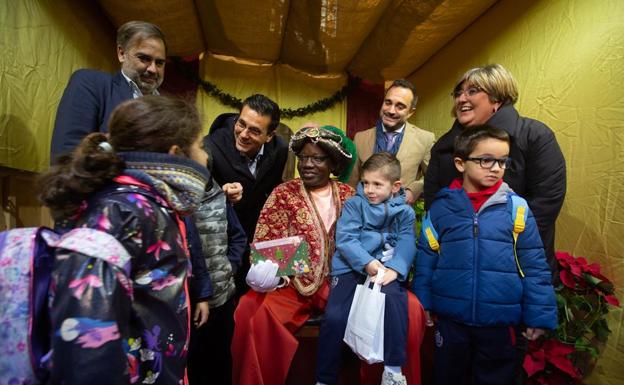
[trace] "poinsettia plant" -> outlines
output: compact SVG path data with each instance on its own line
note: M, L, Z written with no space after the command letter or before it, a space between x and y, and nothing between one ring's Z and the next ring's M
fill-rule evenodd
M611 332L607 325L606 316L609 311L609 306L619 306L619 301L614 295L614 285L602 274L598 263L589 264L585 258L573 256L563 252L556 252L556 258L558 263L560 283L555 287L559 316L559 324L557 329L536 341L531 341L524 362L524 367L528 376L525 385L539 385L580 384L598 357L599 349L603 346Z

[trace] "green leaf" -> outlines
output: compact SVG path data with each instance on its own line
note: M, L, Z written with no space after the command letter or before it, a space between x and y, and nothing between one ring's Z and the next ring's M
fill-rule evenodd
M574 315L570 308L566 306L565 309L565 314L568 321L571 322L574 320Z
M587 282L595 286L602 282L602 280L589 274L585 273L584 272L583 276Z
M567 303L566 299L562 294L558 293L556 295L557 306L560 308L561 308L565 307Z
M279 261L283 260L285 258L282 250L278 248L275 253L275 259Z

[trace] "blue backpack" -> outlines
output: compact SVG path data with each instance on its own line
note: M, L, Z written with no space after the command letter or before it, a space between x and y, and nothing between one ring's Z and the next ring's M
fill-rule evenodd
M528 216L528 205L525 199L517 195L513 194L509 196L511 203L511 208L510 206L513 226L513 247L515 259L519 274L523 279L525 275L518 260L516 248L517 241L519 234L525 230L526 221ZM429 247L438 253L440 252L439 237L431 221L429 213L427 213L423 220L422 227L422 232L427 240Z
M79 228L72 230L62 236L47 228L21 228L0 232L0 385L17 384L29 385L45 382L49 372L45 361L51 347L51 337L52 333L49 312L49 289L56 248L83 253L88 256L105 259L109 263L121 268L131 259L124 247L110 234L89 228Z

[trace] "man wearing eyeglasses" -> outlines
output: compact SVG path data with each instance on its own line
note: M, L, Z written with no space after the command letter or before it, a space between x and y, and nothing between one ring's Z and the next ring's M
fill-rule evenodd
M280 110L276 103L264 95L256 94L245 99L239 114L229 113L219 115L212 124L209 133L204 140L205 146L211 155L212 175L219 184L230 186L234 183L239 183L242 187L242 198L233 206L249 241L253 239L256 224L262 208L272 189L282 182L282 175L288 154L288 146L285 140L276 135L276 130L280 120ZM245 278L249 265L249 258L243 258L243 265L237 273L236 285L238 294L243 294L247 289Z
M131 21L122 25L117 32L117 56L121 66L120 71L112 75L104 72L88 69L81 69L73 73L65 90L58 107L52 139L50 160L54 163L58 156L69 152L87 135L94 132L107 132L107 124L111 113L115 107L124 101L144 95L158 94L158 87L163 83L166 55L166 45L165 36L157 25L141 21Z
M429 162L430 154L435 138L433 133L423 130L406 121L414 114L418 97L414 86L407 80L401 79L394 81L386 91L380 111L380 118L375 127L360 132L355 135L354 140L357 150L357 161L349 181L351 185L355 187L359 181L362 164L374 153L383 152L393 153L401 164L401 178L403 182L406 194L406 203L411 205L421 196L423 189L423 179Z

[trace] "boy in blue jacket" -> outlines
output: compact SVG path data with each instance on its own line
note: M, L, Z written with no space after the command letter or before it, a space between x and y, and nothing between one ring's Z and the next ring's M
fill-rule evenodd
M415 265L413 289L426 311L436 315L434 374L436 384L462 384L470 362L473 384L514 384L516 350L514 345L520 324L527 327L522 334L529 340L537 339L545 330L557 327L557 309L550 271L535 221L525 201L514 193L502 180L505 170L509 165L509 136L505 131L489 126L477 126L463 131L455 140L454 162L456 167L463 175L438 192L423 223ZM523 221L525 226L515 226Z
M331 289L319 335L317 378L318 384L334 385L337 381L343 340L352 300L357 285L363 283L367 275L375 278L379 270L386 270L381 278L382 292L386 294L384 321L384 371L381 384L406 384L400 369L406 358L407 314L407 292L400 282L405 280L416 253L414 227L415 215L413 209L405 203L405 194L400 182L401 166L394 155L383 152L372 155L362 166L362 179L358 186L356 195L345 202L336 230L336 251L332 259Z

